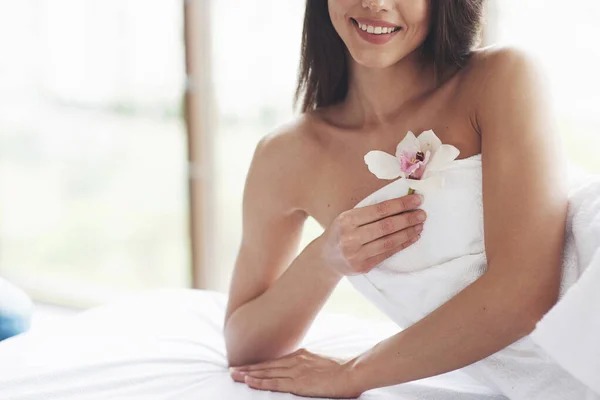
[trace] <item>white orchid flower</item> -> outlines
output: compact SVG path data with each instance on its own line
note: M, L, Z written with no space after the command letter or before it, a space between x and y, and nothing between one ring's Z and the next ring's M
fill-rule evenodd
M424 191L430 188L437 188L443 186L444 182L443 177L437 174L457 158L460 152L454 145L443 144L431 129L422 133L417 138L410 130L397 147L395 156L378 150L368 152L364 158L369 170L380 179L392 180L398 178L408 179L411 190L409 194L415 190Z

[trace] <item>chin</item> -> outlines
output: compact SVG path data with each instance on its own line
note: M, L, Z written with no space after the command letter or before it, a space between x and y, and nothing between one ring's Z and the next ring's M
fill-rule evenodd
M350 52L351 56L356 63L364 67L368 68L381 69L389 67L394 65L403 59L406 55L394 55L394 56L380 52L369 51L365 52L357 52L359 53Z

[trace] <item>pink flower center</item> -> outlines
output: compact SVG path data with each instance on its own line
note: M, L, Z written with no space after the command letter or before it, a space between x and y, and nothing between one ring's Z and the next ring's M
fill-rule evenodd
M405 151L401 153L400 158L401 170L407 177L411 179L420 180L425 172L425 168L430 158L430 152L428 151L424 153L420 151L415 153Z

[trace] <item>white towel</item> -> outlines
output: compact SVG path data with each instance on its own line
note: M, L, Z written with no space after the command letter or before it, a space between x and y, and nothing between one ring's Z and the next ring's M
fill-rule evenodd
M576 188L571 194L570 199L563 281L562 295L557 305L551 309L537 325L530 337L566 370L600 394L600 220L600 180L593 180Z

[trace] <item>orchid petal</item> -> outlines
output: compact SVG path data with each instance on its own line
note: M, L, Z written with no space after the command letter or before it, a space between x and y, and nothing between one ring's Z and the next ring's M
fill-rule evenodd
M436 135L433 130L429 130L422 133L417 137L421 151L424 152L428 150L434 153L439 149L442 144L441 140Z
M405 175L405 176L409 176L413 174L416 170L418 170L421 164L420 162L413 163L405 156L404 156L398 161L400 162L401 170Z
M418 179L418 180L422 179L427 169L427 167L425 163L419 163L417 169L408 176L412 176L414 179Z
M380 179L394 179L405 176L401 169L400 162L396 157L382 151L375 150L369 152L364 156L364 160L368 167L369 171L376 175Z
M426 172L428 168L428 164L431 157L431 153L428 149L425 153L424 159L421 163L420 168L414 173L414 177L417 179L422 179L426 174Z
M432 172L436 170L440 170L444 168L457 158L460 152L455 146L444 144L442 144L438 149L432 156L427 166L426 176L428 172Z
M418 140L412 132L408 130L408 132L401 142L397 145L396 152L396 156L399 160L403 152L416 153L420 151L420 145Z
M424 165L427 165L429 162L430 158L432 154L433 153L429 150L428 150L424 152L425 154L423 162Z

